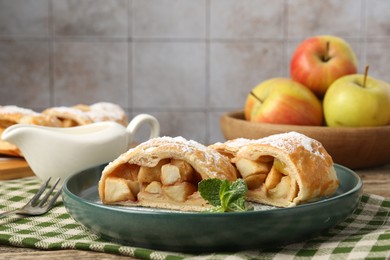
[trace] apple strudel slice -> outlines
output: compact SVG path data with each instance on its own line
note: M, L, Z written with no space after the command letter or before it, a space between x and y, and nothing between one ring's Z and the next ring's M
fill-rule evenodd
M288 207L297 205L306 202L318 199L322 197L331 195L338 189L338 180L333 165L332 159L320 142L301 134L294 132L279 134L256 140L252 140L241 138L228 141L224 143L216 143L210 147L229 157L231 161L236 167L241 178L245 180L248 187L248 191L246 195L247 200L260 203L281 207Z
M100 102L90 105L80 104L70 107L63 106L47 108L41 113L57 117L62 123L62 127L70 127L84 125L93 123L97 122L108 121L116 122L121 124L125 126L127 125L127 117L125 111L118 105L112 103L106 102Z
M15 124L32 124L37 125L58 127L62 124L54 117L49 116L41 114L30 109L20 107L12 105L6 106L0 106L0 137L5 129ZM21 151L13 144L0 139L0 154L5 154L15 156L22 156Z
M203 211L211 207L200 195L198 191L198 184L202 179L213 178L232 181L237 180L237 171L227 158L216 151L194 141L189 141L181 137L158 137L145 142L123 154L105 167L99 182L99 196L104 204L128 205L170 209L185 211Z
M48 115L56 117L58 120L62 122L62 127L69 127L80 126L90 124L94 122L86 114L83 110L79 109L85 106L83 105L76 105L78 106L71 107L61 106L57 107L53 107L45 109L42 113Z

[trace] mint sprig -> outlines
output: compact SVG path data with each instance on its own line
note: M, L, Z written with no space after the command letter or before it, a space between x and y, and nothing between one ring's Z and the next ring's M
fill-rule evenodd
M246 207L245 200L245 195L248 190L247 186L244 180L238 179L232 183L226 180L214 179L203 179L198 185L198 189L202 197L210 203L214 208L210 211L215 212L240 212L250 210L254 209L252 208Z

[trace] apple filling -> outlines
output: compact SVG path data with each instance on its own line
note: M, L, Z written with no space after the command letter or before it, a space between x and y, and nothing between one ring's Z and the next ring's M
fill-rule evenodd
M72 127L80 125L74 120L67 118L59 118L61 117L57 118L61 121L63 127Z
M284 163L278 159L271 156L261 156L255 161L243 158L239 158L236 162L236 166L241 176L245 181L249 191L259 191L263 193L268 197L274 199L285 199L291 202L297 196L299 189L298 185L295 180L291 179Z
M128 202L135 202L144 200L157 201L169 201L178 204L191 201L194 204L204 204L197 192L198 183L201 179L200 174L196 172L192 166L185 161L177 159L162 159L155 167L147 167L128 164L124 164L117 168L105 181L104 196L105 203Z

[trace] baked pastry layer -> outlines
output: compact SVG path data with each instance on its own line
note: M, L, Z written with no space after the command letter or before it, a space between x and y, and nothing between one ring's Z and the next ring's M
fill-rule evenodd
M53 107L45 109L42 114L50 115L55 117L62 122L63 127L69 127L89 124L97 122L107 121L111 121L119 123L125 126L127 125L127 118L126 114L123 109L119 106L115 104L107 102L101 102L90 105L79 104L71 107L62 106L58 107Z
M103 203L108 204L130 205L171 209L186 211L203 211L211 206L197 192L198 184L202 179L215 178L232 181L237 179L237 171L227 158L216 151L194 141L189 141L181 137L158 137L145 142L123 154L106 166L99 182L99 195Z
M333 165L332 159L320 142L301 134L294 132L279 134L256 140L252 140L241 138L211 145L210 147L229 157L231 161L236 167L241 178L245 180L249 190L246 196L247 200L282 207L288 207L314 200L333 194L338 189L338 180Z
M16 106L11 105L9 106L0 106L0 137L5 129L15 124L30 124L46 126L59 127L61 126L61 122L56 118L49 115L44 115L34 111L30 109L23 108ZM21 152L16 146L11 143L5 141L0 138L0 154L4 154L16 156L22 156Z

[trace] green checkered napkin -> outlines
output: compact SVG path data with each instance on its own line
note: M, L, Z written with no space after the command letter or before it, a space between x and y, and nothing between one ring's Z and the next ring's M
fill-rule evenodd
M45 215L34 217L24 217L12 216L0 219L0 244L49 250L70 249L86 250L131 256L146 259L181 259L185 258L218 259L230 259L233 255L234 259L275 258L288 259L295 258L366 259L372 258L379 259L390 259L390 224L389 220L390 210L390 200L379 196L364 194L357 210L342 223L313 239L301 243L297 243L265 250L260 249L229 254L189 255L171 252L156 251L117 244L105 241L85 228L74 220L67 212L61 201L58 202L56 207ZM35 176L21 179L0 182L0 212L21 208L36 192L41 184Z

